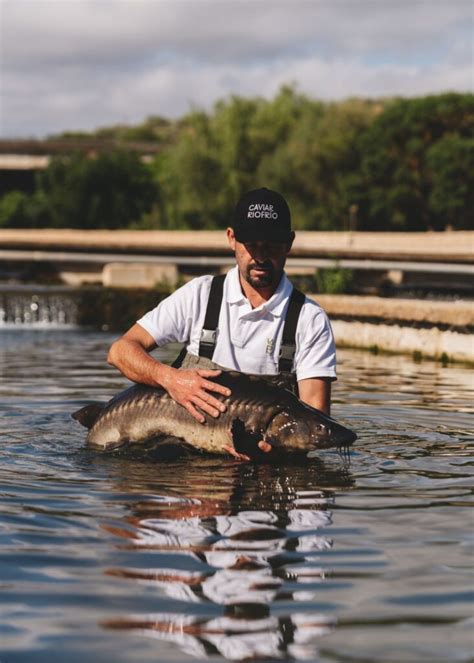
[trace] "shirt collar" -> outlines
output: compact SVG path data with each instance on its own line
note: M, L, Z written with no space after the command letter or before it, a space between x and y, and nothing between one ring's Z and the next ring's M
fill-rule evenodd
M269 300L265 302L254 310L258 310L265 309L277 317L281 316L288 299L291 294L293 287L284 271L282 277L276 291ZM226 281L227 291L226 295L229 304L235 304L249 302L242 291L239 277L238 268L237 266L229 271Z

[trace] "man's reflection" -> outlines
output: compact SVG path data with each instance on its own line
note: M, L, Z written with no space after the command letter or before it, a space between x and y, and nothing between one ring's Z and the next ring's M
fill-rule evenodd
M107 571L110 575L154 586L170 598L170 612L133 616L108 620L104 625L110 628L139 630L160 639L176 642L187 653L202 656L220 655L233 660L255 657L288 657L306 659L315 656L313 641L333 628L335 622L330 616L314 613L308 605L318 600L318 587L325 577L324 566L319 563L322 552L333 547L326 530L331 524L334 485L348 485L350 479L345 471L324 475L322 464L313 463L308 467L289 466L285 467L232 465L227 467L226 481L219 480L219 499L213 499L202 485L198 489L183 476L183 499L141 501L134 504L125 529L114 528L113 533L127 539L125 548L156 551L158 565L154 568L114 568ZM186 602L189 606L188 614L173 610L173 601ZM215 607L207 612L191 606L197 603ZM176 567L169 568L170 552L176 554ZM169 566L160 566L160 558L164 552ZM222 485L227 486L227 495L222 494Z

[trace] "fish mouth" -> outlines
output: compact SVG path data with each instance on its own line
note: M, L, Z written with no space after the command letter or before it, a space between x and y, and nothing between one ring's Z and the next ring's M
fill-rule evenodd
M338 448L349 447L354 443L357 438L356 433L349 429L342 427L335 430L329 426L323 426L324 430L322 435L320 430L317 435L312 436L311 444L312 446L311 451L323 448Z
M344 436L343 440L343 444L347 446L349 446L353 444L357 439L357 435L354 431L348 430L347 434Z
M349 429L345 429L342 431L338 431L333 434L332 438L332 446L339 448L347 448L351 446L355 442L357 438L357 434L353 431Z

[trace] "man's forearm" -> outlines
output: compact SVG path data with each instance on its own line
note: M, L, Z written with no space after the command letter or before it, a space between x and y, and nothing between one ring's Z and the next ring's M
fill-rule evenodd
M138 342L123 338L121 338L112 345L109 351L107 359L108 363L116 367L129 379L135 382L152 386L162 386L172 368L160 362L152 357Z
M126 335L112 344L108 356L108 362L120 370L126 377L135 382L155 387L160 386L164 388L172 399L188 410L193 417L201 423L205 423L205 413L215 418L222 412L227 408L215 395L230 396L230 390L226 387L210 380L220 374L221 370L205 369L177 369L159 362L150 356L149 352L155 345L145 338L128 338ZM128 334L142 334L135 327L135 331L129 331Z

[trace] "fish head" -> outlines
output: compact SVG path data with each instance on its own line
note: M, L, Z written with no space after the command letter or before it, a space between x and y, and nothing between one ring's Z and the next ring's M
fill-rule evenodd
M302 451L311 449L311 431L306 420L295 416L289 411L284 410L277 413L270 422L265 433L265 440L274 446L280 449L290 451Z
M326 448L336 447L340 448L349 447L356 439L356 434L327 415L317 409L304 405L303 409L294 412L290 409L279 411L270 421L264 436L266 440L274 446L283 450L297 452L306 452Z
M304 418L310 430L310 437L309 446L314 449L336 447L341 448L351 446L358 436L351 430L339 423L331 417L313 407L305 405L305 414Z

